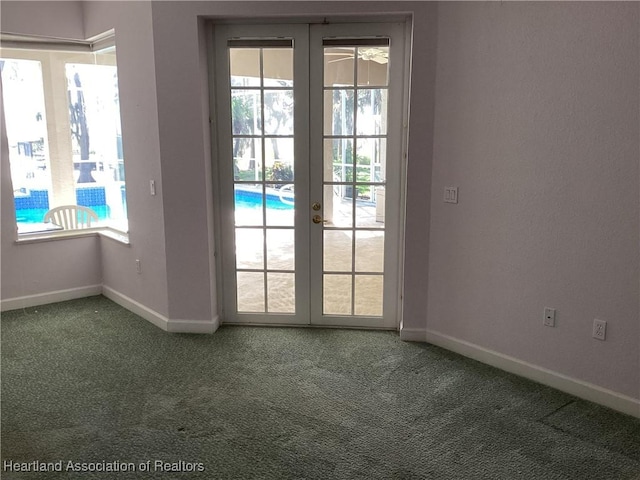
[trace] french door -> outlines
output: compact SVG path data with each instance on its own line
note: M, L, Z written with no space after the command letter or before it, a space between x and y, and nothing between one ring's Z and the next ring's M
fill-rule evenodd
M357 24L217 26L215 32L215 125L213 131L217 153L219 235L217 248L222 281L223 322L263 324L301 324L382 328L397 328L400 297L401 184L404 168L402 151L403 123L404 26L400 24L362 24Z

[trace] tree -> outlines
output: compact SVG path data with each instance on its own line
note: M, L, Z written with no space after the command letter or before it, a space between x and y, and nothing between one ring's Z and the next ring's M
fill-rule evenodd
M245 135L259 134L261 129L265 135L277 135L283 127L292 120L294 104L292 90L281 90L279 91L267 91L263 97L263 104L255 104L256 100L260 102L259 97L251 97L242 92L232 96L231 106L232 110L233 155L234 160L243 155L247 148L251 149L250 158L255 159L256 155L254 139L243 137ZM280 164L281 156L277 137L270 137L275 161ZM288 180L293 175L292 171L283 174L284 170L274 164L275 171L282 170L277 174L283 176L282 180ZM234 163L234 174L237 179L242 179L242 174ZM264 121L260 123L260 109L264 112ZM254 123L258 120L258 131L254 132ZM268 169L267 178L273 169ZM259 118L254 118L257 113Z
M294 106L292 90L280 91L265 93L264 97L265 121L265 133L270 134L275 134L279 133L280 128L292 119ZM277 138L271 138L272 146L275 160L280 160L280 155ZM280 82L282 86L286 86L286 82Z
M90 158L90 151L89 147L90 143L89 134L87 123L85 102L80 77L78 71L74 75L74 80L76 96L75 103L72 97L72 93L71 88L68 93L71 131L72 137L76 139L80 149L80 157L81 161L79 165L80 174L78 179L78 183L91 183L96 182L91 173L95 164L87 162Z
M252 135L252 126L250 123L253 117L253 106L251 101L243 95L234 95L232 98L232 133L235 135ZM255 153L253 150L253 142L248 138L242 138L234 137L233 154L234 159L242 155L247 147L252 147L251 155L254 159Z

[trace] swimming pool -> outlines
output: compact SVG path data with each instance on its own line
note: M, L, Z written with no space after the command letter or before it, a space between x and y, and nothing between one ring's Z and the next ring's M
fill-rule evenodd
M261 209L263 204L262 197L262 190L243 186L236 186L235 191L235 209ZM266 188L266 208L269 210L294 210L293 194L290 190L284 191L270 188ZM36 223L43 222L44 216L49 208L16 208L16 221L19 223ZM89 207L96 212L100 221L106 220L110 218L110 208L106 205L89 205Z
M49 190L42 188L35 188L27 190L25 189L15 192L14 197L14 201L17 223L38 223L43 222L45 214L51 208L49 200ZM107 204L107 194L105 186L101 185L91 185L89 186L77 187L75 192L76 204L81 206L85 206L95 211L98 216L99 221L110 220L112 214L111 209ZM120 195L122 203L122 207L126 212L126 195L124 185L120 186Z
M36 208L32 209L16 209L16 223L39 223L44 221L44 217L48 210L49 209ZM88 207L96 212L100 221L109 219L110 208L106 205Z
M263 204L262 197L262 188L247 187L240 185L235 185L235 208L247 208L254 209L261 208ZM266 188L265 194L266 202L266 208L274 210L290 210L294 209L294 196L292 190Z

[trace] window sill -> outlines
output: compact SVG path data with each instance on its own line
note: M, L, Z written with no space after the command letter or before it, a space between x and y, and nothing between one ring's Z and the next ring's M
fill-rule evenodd
M129 234L112 228L103 228L98 231L99 235L104 238L108 238L115 241L126 245L130 245Z
M15 242L17 244L27 244L63 240L93 236L98 236L111 239L125 245L130 245L129 237L128 233L123 232L107 227L101 227L99 228L90 228L79 230L74 230L47 232L42 232L26 233L20 234Z

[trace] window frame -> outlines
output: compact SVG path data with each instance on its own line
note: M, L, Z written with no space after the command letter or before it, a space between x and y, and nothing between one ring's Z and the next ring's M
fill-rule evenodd
M0 33L0 57L4 59L26 60L39 61L42 69L43 92L46 98L48 89L53 90L51 72L55 71L48 64L46 70L42 58L49 57L53 53L70 54L70 59L61 60L62 69L66 70L66 64L109 65L117 66L117 53L113 57L113 62L107 61L110 51L116 51L115 30L110 30L87 40L77 40L5 33ZM113 225L102 225L90 228L70 230L19 232L14 201L13 208L16 243L29 243L99 235L129 245L128 207L125 199L123 225L127 230L120 229ZM45 140L47 144L47 150L51 149L51 144L55 144L59 141L48 136ZM68 91L60 92L58 84L56 90L49 94L55 98L61 95L66 95ZM94 62L86 62L83 57L87 54L93 54ZM75 161L72 154L68 160L71 164L80 163ZM126 174L123 182L126 199ZM120 104L118 110L121 122L122 117ZM75 193L78 184L74 181L73 188ZM50 169L50 178L53 179L53 169ZM51 201L52 190L49 186L49 196ZM50 113L45 106L45 117ZM72 59L73 54L78 54L78 58ZM51 166L51 157L49 153L49 166ZM123 155L122 162L126 163ZM47 122L52 123L50 118Z

